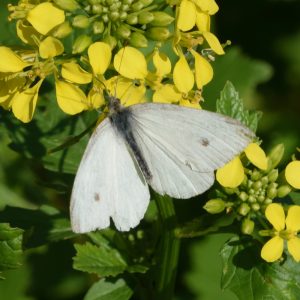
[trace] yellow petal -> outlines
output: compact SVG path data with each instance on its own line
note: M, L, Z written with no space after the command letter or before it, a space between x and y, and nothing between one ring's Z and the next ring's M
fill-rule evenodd
M196 24L200 32L206 32L210 31L210 16L206 13L203 12L198 9L196 11Z
M25 123L26 123L32 120L36 105L37 102L39 89L43 81L43 79L42 78L39 82L32 87L20 93L18 91L15 95L12 100L12 111L16 118L20 120Z
M300 239L296 237L287 241L287 245L289 253L291 254L296 262L299 262L300 260Z
M89 73L82 69L81 66L74 62L70 62L68 63L64 63L62 66L62 68L61 73L63 78L72 82L80 84L86 84L92 81L92 74Z
M285 177L288 183L292 186L297 189L300 189L300 161L298 160L294 161L293 161L288 164L285 170Z
M92 109L96 109L104 105L105 103L105 99L102 91L99 91L92 88L89 92L88 97L89 108Z
M112 54L111 49L111 48L107 43L101 42L97 42L92 44L91 44L88 49L88 54L90 63L95 74L99 74L103 75L107 69L110 63Z
M87 100L85 95L83 91L78 87L70 83L64 82L65 81L56 80L55 84L56 86L56 95L58 104L61 109L66 113L72 115L82 112L84 110L88 109Z
M253 165L263 170L266 170L268 166L268 161L265 153L261 147L258 144L254 143L250 143L246 148L244 151L247 157Z
M185 99L181 99L179 103L179 105L187 107L189 107L197 109L201 109L201 107L199 103L197 102L193 102Z
M205 85L211 81L213 77L213 69L208 61L203 57L195 51L191 49L192 50L190 50L195 59L195 76L196 82L198 89L200 89Z
M217 170L216 174L216 178L219 183L223 186L225 187L234 188L238 186L243 182L244 178L244 169L242 164L238 156L237 156L223 167Z
M115 76L108 80L107 83L108 88L113 96L115 96L121 100L121 104L125 106L129 106L135 104L145 102L145 94L146 90L144 85L136 86L131 80L119 76Z
M207 14L212 15L216 13L219 9L219 8L215 1L213 0L194 0L196 5L204 12L209 13Z
M221 55L225 54L224 50L216 36L210 32L207 31L202 33L207 42L211 48L216 54Z
M23 77L13 77L8 80L6 78L0 81L0 103L2 103L13 97L16 92L22 89L25 83L26 83L26 79Z
M179 59L175 65L173 73L173 80L176 87L180 92L187 93L193 88L194 84L194 76L192 71L191 71L189 66L184 56L185 55L180 55Z
M268 220L278 232L284 229L285 227L285 214L282 205L276 203L272 203L268 205L265 211L265 215Z
M64 47L60 40L50 36L48 36L40 43L39 48L39 53L41 57L45 59L54 57L59 55L63 53L64 51Z
M177 23L178 30L179 29L183 31L187 31L191 29L195 26L196 18L196 9L195 5L192 1L186 0L182 0L179 9L179 13Z
M288 230L295 231L300 231L300 206L294 205L289 208L286 220L286 227Z
M1 56L0 63L0 72L18 72L22 71L25 67L29 66L30 64L25 62L16 54L9 48L4 46L0 46L0 58Z
M162 85L154 92L153 97L153 102L164 103L174 103L179 102L182 97L182 94L176 90L175 86L170 84L164 84L166 85Z
M160 76L164 76L170 73L171 71L171 63L169 58L168 57L168 56L161 52L157 51L156 50L153 56L153 63L156 69L156 74Z
M51 30L58 25L64 22L65 18L64 11L55 7L54 5L48 2L44 2L44 3L39 4L33 8L33 9L28 12L27 19L36 30L40 33L44 35L45 35Z
M143 53L136 49L132 47L125 47L121 49L120 49L118 53L115 55L114 60L114 68L123 76L130 79L143 79L146 77L147 73L147 63Z
M18 20L16 26L17 34L18 36L24 43L32 45L36 45L36 41L31 37L34 36L36 37L40 35L31 25L27 25L28 23L27 21L23 19L24 20Z
M277 260L281 257L283 252L284 242L280 237L276 236L275 236L266 243L263 247L261 251L261 256L265 261L269 262L273 262Z

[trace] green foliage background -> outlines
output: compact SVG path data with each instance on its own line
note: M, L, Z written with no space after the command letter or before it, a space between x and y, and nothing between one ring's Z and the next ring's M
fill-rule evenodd
M89 113L76 117L65 116L57 109L56 104L47 104L47 111L43 103L53 103L54 95L50 93L51 83L44 90L34 122L26 125L12 119L7 112L0 110L0 210L0 223L10 222L11 226L24 228L31 233L21 240L22 231L5 225L0 231L5 233L0 236L0 276L7 279L0 282L0 299L24 300L34 299L49 300L82 299L90 286L95 282L95 278L77 270L88 271L90 266L75 262L75 271L72 266L75 250L69 238L73 236L69 228L68 215L69 194L73 176L77 166L74 162L79 161L88 138L86 135L75 147L45 156L46 149L54 148L69 140L68 138L85 130L95 119L95 115ZM299 120L300 108L300 61L299 54L300 46L299 1L282 1L257 0L253 1L219 1L220 10L214 21L215 32L222 42L229 38L233 43L226 51L226 56L217 58L213 65L215 74L213 80L204 91L205 102L203 107L214 110L221 91L228 80L232 82L242 98L247 108L263 111L263 117L259 125L258 134L262 139L264 149L268 150L274 145L282 142L286 145L285 160L288 160L290 156L300 144L300 124ZM236 300L236 296L229 291L222 291L220 279L222 267L219 252L224 242L232 236L227 233L219 233L203 238L186 240L182 243L175 294L175 299L228 300ZM93 285L84 299L127 299L133 291L120 279L115 279L114 298L98 294L105 289L109 293L112 283L102 280ZM0 1L0 44L11 45L18 45L18 40L14 38L14 25L8 25L6 6L9 1ZM201 203L195 199L174 202L180 223L203 212ZM128 268L128 262L122 260L116 253L120 268ZM37 209L28 214L24 217L24 209ZM239 269L231 276L244 276ZM21 254L21 245L27 250L25 257ZM7 261L1 261L1 253L6 253ZM43 164L48 167L44 169L38 159L43 157ZM249 295L249 299L259 299L257 295ZM140 271L139 266L131 266ZM5 120L6 128L1 125ZM59 175L53 172L59 170ZM109 273L113 270L105 269Z

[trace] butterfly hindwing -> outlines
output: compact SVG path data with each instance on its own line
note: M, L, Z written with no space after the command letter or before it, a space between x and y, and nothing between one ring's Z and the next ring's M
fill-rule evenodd
M99 125L91 137L77 172L73 188L71 199L71 217L72 229L76 232L88 232L97 229L107 228L110 224L110 217L112 218L116 227L122 231L126 231L138 224L143 217L148 205L150 196L148 187L124 140L118 134L112 126L108 117Z

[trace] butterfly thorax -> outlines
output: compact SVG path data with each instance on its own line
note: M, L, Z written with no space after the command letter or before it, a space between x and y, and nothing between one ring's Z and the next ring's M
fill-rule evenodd
M109 118L112 125L118 134L123 138L131 151L139 167L145 178L148 182L153 177L148 166L139 147L133 134L131 122L132 118L132 113L130 109L122 106L119 99L114 97L110 97L109 108L110 109Z

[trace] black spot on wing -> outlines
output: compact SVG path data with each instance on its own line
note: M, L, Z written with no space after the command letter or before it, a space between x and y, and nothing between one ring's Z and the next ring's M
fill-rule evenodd
M210 143L208 139L206 138L201 138L200 142L202 146L207 147Z
M95 193L94 195L94 199L96 202L100 201L100 197L99 193Z

